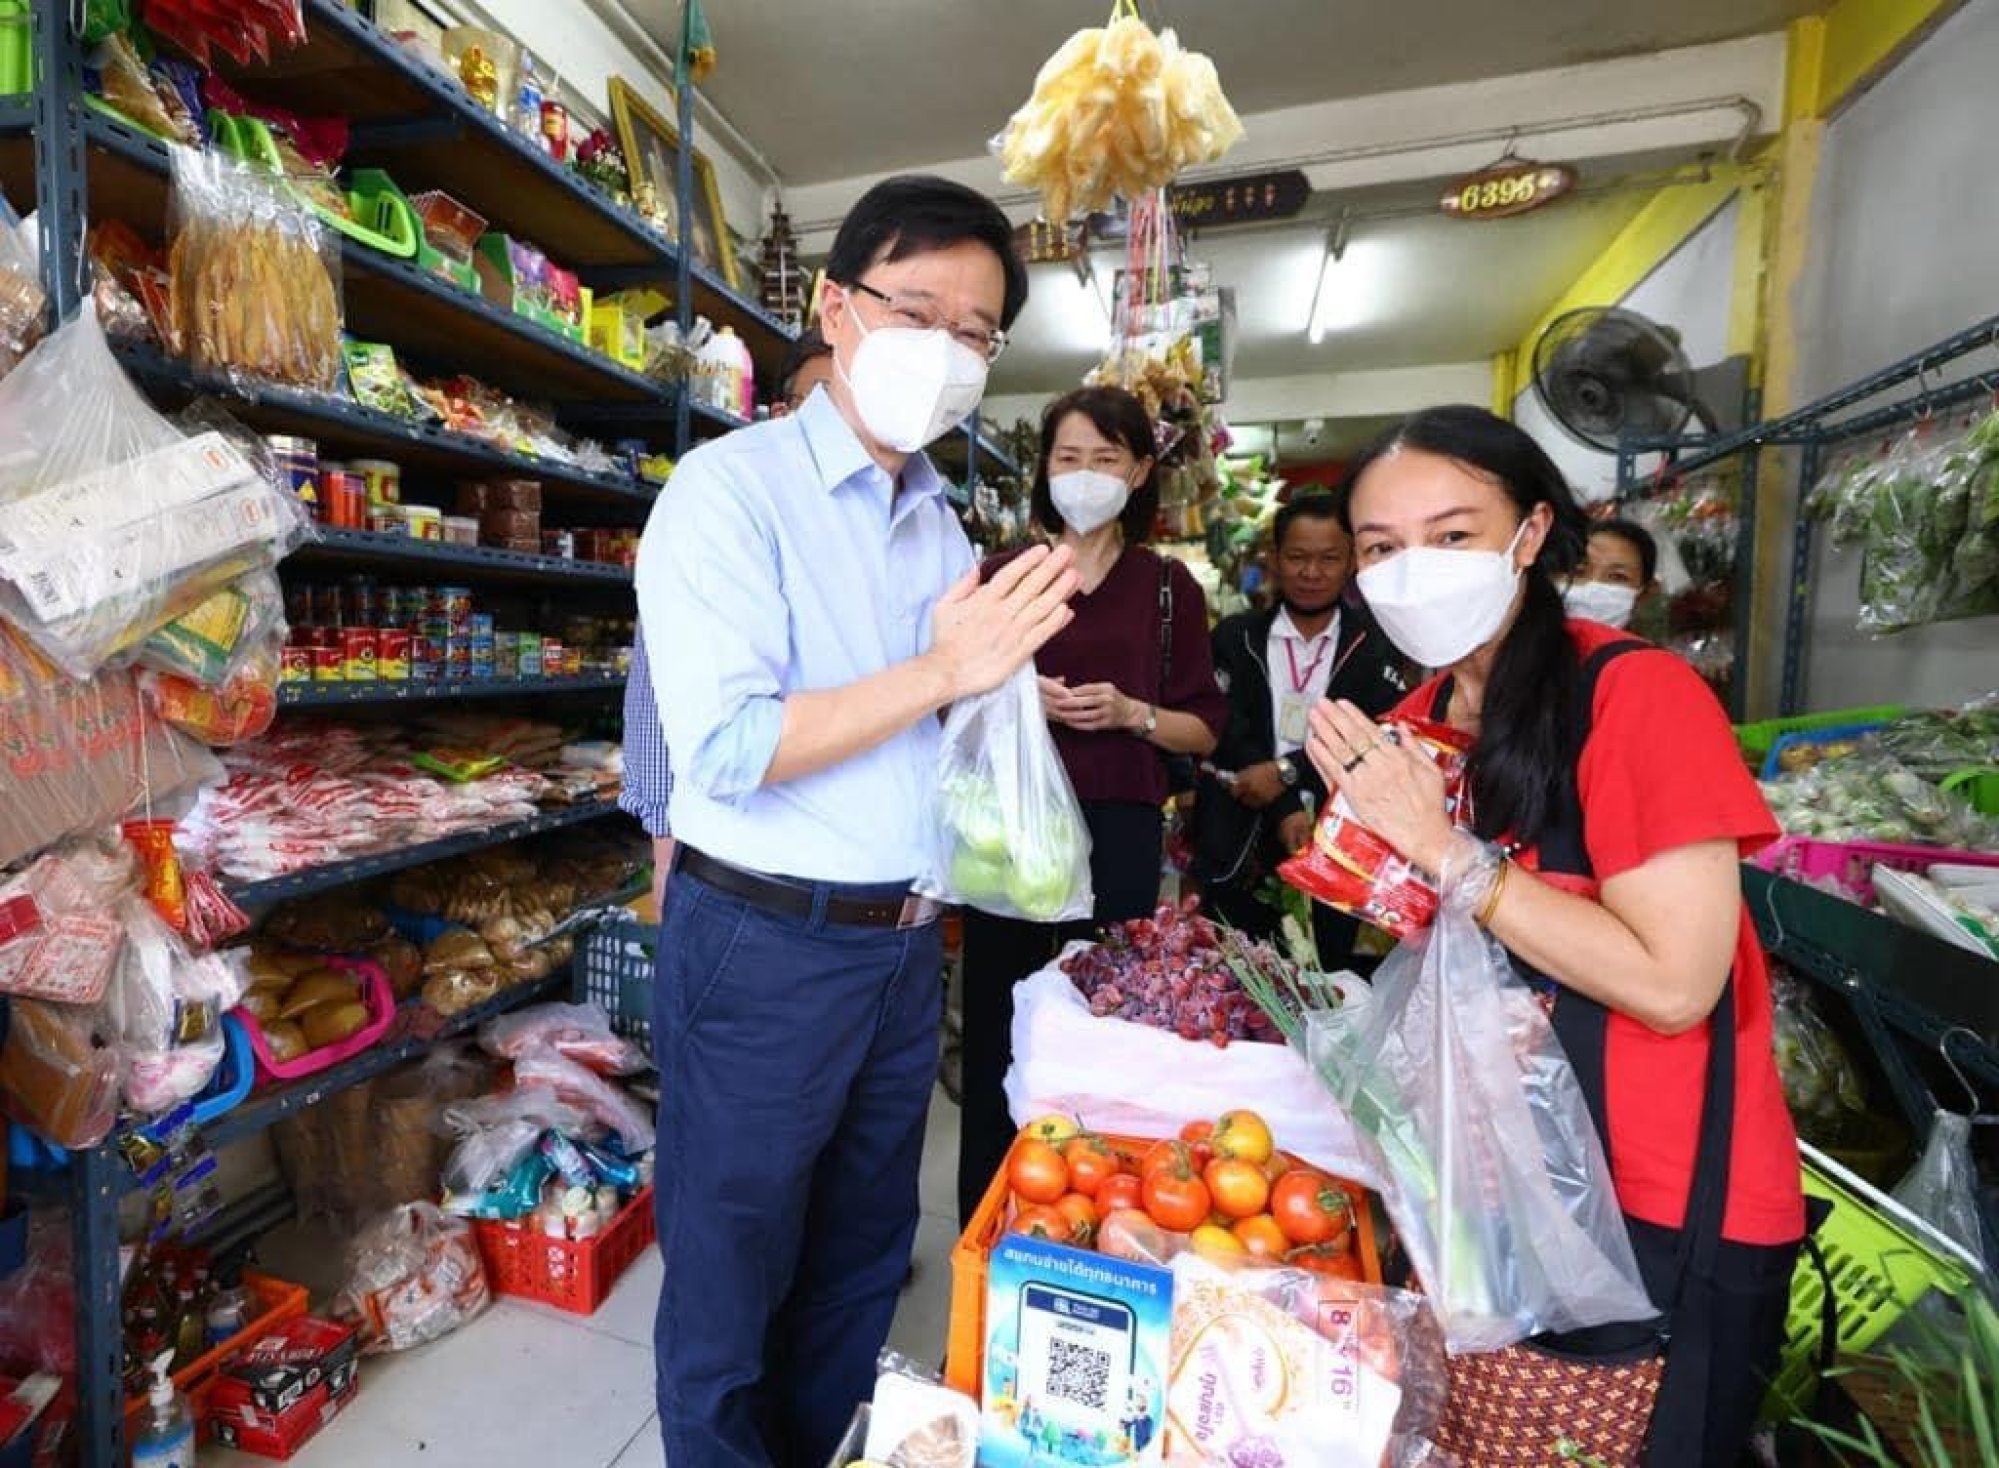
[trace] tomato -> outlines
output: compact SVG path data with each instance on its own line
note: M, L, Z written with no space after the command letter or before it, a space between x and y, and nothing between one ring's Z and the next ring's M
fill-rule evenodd
M1189 1144L1208 1142L1212 1138L1215 1128L1213 1121L1200 1120L1187 1123L1181 1130L1179 1136L1180 1140Z
M1156 1142L1143 1156L1139 1168L1139 1175L1144 1178L1150 1178L1155 1172L1163 1170L1198 1172L1199 1168L1195 1165L1191 1149L1185 1144L1176 1140Z
M1304 1246L1330 1245L1343 1250L1349 1245L1352 1222L1352 1201L1347 1193L1323 1174L1309 1169L1296 1169L1281 1179L1271 1193L1270 1211L1293 1244Z
M1359 1282L1364 1280L1364 1272L1357 1258L1348 1250L1338 1250L1322 1245L1304 1247L1293 1250L1285 1256L1285 1264L1331 1278Z
M1070 1170L1070 1187L1075 1192L1094 1199L1100 1192L1105 1183L1118 1173L1117 1158L1100 1138L1085 1135L1072 1139L1062 1148L1062 1155Z
M1014 1148L1008 1171L1009 1184L1016 1195L1032 1204L1052 1204L1070 1190L1069 1169L1060 1152L1049 1143L1031 1138L1023 1138Z
M1070 1220L1054 1206L1037 1205L1026 1208L1017 1214L1009 1228L1010 1232L1037 1239L1069 1245L1075 1240Z
M1181 1130L1179 1140L1186 1145L1192 1166L1197 1170L1203 1170L1215 1155L1213 1141L1214 1123L1207 1121L1196 1121L1186 1124Z
M1143 1180L1134 1174L1119 1173L1106 1180L1095 1196L1099 1211L1106 1216L1117 1211L1142 1209L1143 1200Z
M1035 1120L1022 1129L1022 1135L1059 1147L1081 1134L1081 1127L1074 1119L1056 1114L1049 1114Z
M1096 1236L1100 1213L1091 1199L1080 1192L1073 1192L1065 1195L1053 1206L1070 1225L1071 1237L1077 1245L1088 1246Z
M1217 1156L1244 1160L1259 1165L1268 1161L1274 1150L1274 1140L1267 1124L1256 1113L1245 1110L1234 1110L1224 1114L1215 1125L1213 1144Z
M1218 1262L1245 1259L1249 1253L1243 1241L1227 1229L1211 1224L1204 1224L1194 1230L1189 1243L1195 1252L1204 1258Z
M1203 1174L1216 1210L1231 1220L1245 1219L1264 1212L1271 1193L1270 1183L1260 1168L1249 1162L1238 1159L1219 1158L1208 1165Z
M1232 1229L1234 1236L1241 1241L1250 1257L1262 1260L1280 1261L1292 1246L1275 1220L1268 1213L1236 1221Z
M1304 1164L1289 1154L1280 1150L1274 1152L1264 1166L1264 1170L1273 1187L1289 1172L1302 1168Z
M1162 1227L1173 1232L1191 1232L1206 1221L1211 1211L1211 1199L1207 1186L1186 1167L1177 1169L1165 1168L1153 1172L1144 1180L1143 1203L1146 1212Z

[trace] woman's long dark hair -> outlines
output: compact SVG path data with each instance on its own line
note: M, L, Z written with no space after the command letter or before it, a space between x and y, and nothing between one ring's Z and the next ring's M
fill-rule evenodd
M1516 621L1498 651L1482 704L1480 733L1468 766L1476 828L1488 840L1503 835L1529 845L1537 842L1555 816L1580 754L1574 708L1581 671L1559 588L1583 561L1589 524L1559 468L1526 432L1482 408L1446 405L1422 411L1378 439L1349 468L1341 492L1342 517L1351 533L1353 491L1371 466L1395 451L1414 450L1449 459L1498 484L1524 519L1541 503L1550 506L1554 521L1540 553L1524 574L1525 596Z

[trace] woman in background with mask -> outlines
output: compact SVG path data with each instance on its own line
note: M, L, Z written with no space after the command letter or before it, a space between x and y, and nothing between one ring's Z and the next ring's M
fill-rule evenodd
M1566 618L1560 587L1583 559L1587 524L1555 465L1523 431L1478 408L1438 408L1417 415L1367 451L1352 469L1345 494L1361 593L1386 634L1416 663L1441 671L1390 716L1446 722L1474 740L1468 771L1473 830L1453 829L1440 772L1391 722L1385 729L1347 703L1319 705L1307 753L1367 824L1416 867L1438 876L1447 903L1485 926L1542 999L1590 1103L1648 1291L1670 1336L1646 1462L1676 1468L1732 1468L1744 1446L1783 1339L1790 1276L1804 1226L1797 1146L1772 1055L1772 1007L1765 958L1741 898L1739 860L1778 834L1714 696L1680 659L1596 622ZM1657 1321L1606 1327L1555 1344L1592 1359L1647 1353L1663 1338Z
M1650 532L1634 522L1619 519L1595 523L1590 528L1584 560L1571 577L1563 598L1570 616L1622 629L1632 627L1638 610L1652 600L1658 588L1659 546Z
M1091 834L1094 920L1065 926L1009 920L974 911L965 913L963 1079L959 1189L961 1219L968 1220L998 1169L1015 1132L1001 1087L1009 1062L1014 984L1049 964L1064 941L1091 933L1097 925L1151 915L1158 901L1169 755L1205 756L1214 749L1227 717L1227 704L1215 681L1205 597L1186 567L1144 548L1158 510L1155 430L1139 398L1119 388L1081 388L1054 401L1044 412L1032 504L1037 525L1070 551L1081 588L1071 603L1075 618L1037 654L1044 711ZM999 557L984 568L990 576L1012 557Z

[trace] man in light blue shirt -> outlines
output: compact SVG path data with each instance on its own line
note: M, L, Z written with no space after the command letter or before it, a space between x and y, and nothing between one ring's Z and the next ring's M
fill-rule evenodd
M821 1468L872 1385L915 1237L922 1135L936 1066L942 967L935 906L911 894L931 844L941 711L1004 682L1067 622L1075 580L1065 552L1030 551L984 585L924 447L971 413L1028 288L1004 215L984 196L941 179L897 178L872 188L842 225L828 261L821 328L832 349L833 380L792 415L706 444L684 458L649 521L637 565L640 618L674 775L669 808L677 849L662 921L652 1027L662 1083L656 1201L664 1274L655 1338L662 1437L671 1468Z

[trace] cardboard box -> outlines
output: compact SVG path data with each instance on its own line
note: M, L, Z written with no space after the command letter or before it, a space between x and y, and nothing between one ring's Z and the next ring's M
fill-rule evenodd
M1163 1462L1173 1289L1173 1271L1010 1234L995 1244L988 1261L980 1462L983 1468L1021 1468L1044 1459L1049 1444L1088 1444L1090 1464L1156 1465Z
M349 1359L325 1375L284 1411L274 1415L252 1402L250 1385L239 1377L227 1375L218 1380L210 1396L208 1407L214 1439L221 1445L282 1462L289 1459L349 1405L358 1388L358 1361Z

